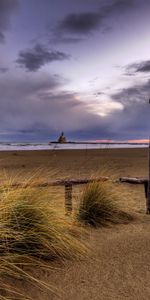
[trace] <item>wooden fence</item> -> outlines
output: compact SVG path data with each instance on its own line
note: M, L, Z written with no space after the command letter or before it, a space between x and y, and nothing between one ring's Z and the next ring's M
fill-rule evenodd
M66 214L71 214L72 212L73 207L72 204L72 198L73 186L76 185L82 185L94 182L100 182L108 180L108 177L100 177L98 178L94 178L86 179L88 178L78 179L66 179L56 180L44 182L32 182L34 183L29 182L25 183L26 184L16 182L18 183L13 182L9 184L9 187L14 188L19 188L36 187L42 187L59 186L64 186L65 190L65 206ZM1 182L1 186L2 184L5 186L6 183L5 182Z
M65 190L65 206L66 214L71 214L73 208L72 203L72 198L73 186L76 185L83 185L94 182L99 182L106 181L110 178L106 177L100 177L98 178L93 178L87 179L89 178L73 179L66 179L56 180L44 182L34 182L31 184L30 182L24 183L26 184L20 183L11 183L10 182L9 187L14 188L19 188L36 187L40 187L59 186L64 186ZM128 177L121 177L120 179L119 177L119 182L123 183L136 184L143 184L144 186L145 195L146 199L146 214L150 214L149 206L148 201L148 179L146 178L136 177L132 178ZM5 185L5 183L1 181L0 185Z
M146 201L146 214L150 214L149 199L148 195L149 189L149 182L148 178L134 177L135 178L126 177L122 177L119 179L121 183L122 182L133 184L142 184L144 185L144 189Z

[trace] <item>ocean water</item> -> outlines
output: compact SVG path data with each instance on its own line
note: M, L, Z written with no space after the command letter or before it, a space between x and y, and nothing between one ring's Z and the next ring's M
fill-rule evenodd
M114 143L108 143L104 144L100 143L81 143L74 144L76 143L60 144L54 143L50 144L46 143L0 143L0 151L11 151L30 150L59 150L81 149L85 150L90 149L102 149L121 148L144 148L148 146L149 145L144 144L140 144Z

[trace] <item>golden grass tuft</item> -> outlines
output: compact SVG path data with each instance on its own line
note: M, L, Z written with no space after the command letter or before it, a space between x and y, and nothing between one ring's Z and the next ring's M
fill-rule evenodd
M84 248L75 236L75 230L71 221L54 210L47 199L43 189L16 189L1 193L0 210L0 221L1 225L0 236L0 253L16 253L22 255L26 254L41 258L49 259L71 257L71 258L82 254Z
M82 194L80 199L79 210L77 214L77 218L81 221L87 224L97 227L101 226L105 226L111 223L114 224L124 223L128 223L129 221L133 220L133 216L132 216L128 213L122 210L119 205L119 197L122 197L121 193L117 193L119 192L114 189L114 185L107 182L103 182L99 183L97 181L86 186Z
M87 252L86 247L80 240L81 231L77 225L73 224L72 220L62 215L51 207L50 201L46 190L39 188L24 188L26 187L13 189L5 185L0 192L0 277L10 277L14 279L22 278L31 283L53 291L53 288L36 279L32 274L32 269L36 267L45 268L45 263L47 267L47 262L57 259L60 261L64 261L66 259L81 259ZM12 296L2 296L5 294L7 285L0 285L0 299L30 299L22 295L19 290L12 291L12 287L8 285L7 290L7 294ZM30 272L25 270L30 268Z

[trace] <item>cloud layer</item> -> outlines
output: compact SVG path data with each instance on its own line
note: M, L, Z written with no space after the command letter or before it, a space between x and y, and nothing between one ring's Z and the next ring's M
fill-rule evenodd
M7 41L1 46L0 83L0 138L24 140L46 140L64 131L69 138L82 139L117 139L122 140L140 138L145 138L150 130L149 120L150 106L148 102L150 95L150 82L148 78L150 70L150 61L148 57L149 41L145 38L149 34L148 29L149 13L147 4L150 0L103 0L99 1L89 0L83 1L55 0L53 10L49 10L51 1L33 0L0 0L0 42ZM64 44L58 45L56 49L50 47L49 40ZM62 76L50 74L49 64L55 63L50 70ZM102 37L102 33L110 28L110 34ZM11 33L6 36L11 24L13 25ZM124 67L118 68L114 66L130 63ZM18 15L13 14L19 3ZM133 77L124 76L124 71ZM135 39L136 29L139 34ZM72 44L83 41L76 46ZM135 54L137 47L139 51ZM130 27L133 21L133 28ZM60 9L57 8L60 3ZM117 90L118 86L122 88Z
M114 124L113 125L114 127L116 122L119 126L118 129L119 133L127 137L127 136L133 138L135 137L140 139L149 136L150 126L149 122L150 108L149 100L150 90L150 80L149 80L144 83L138 84L136 84L127 88L125 88L119 91L116 94L112 95L112 99L113 99L118 102L123 104L124 108L124 110L120 112L117 116L117 118Z
M57 76L49 76L43 72L42 77L40 73L27 73L26 77L22 78L18 77L13 77L6 73L5 78L3 76L0 82L0 92L1 96L0 107L0 135L1 139L15 136L16 139L29 140L48 140L49 137L57 136L62 130L66 132L67 136L72 136L78 139L101 139L105 138L122 140L136 138L144 138L149 130L149 110L148 97L150 93L150 80L143 84L134 86L118 91L118 93L111 95L113 109L103 117L97 113L100 105L100 101L95 104L93 100L94 110L88 103L81 101L76 93L70 92L63 90L63 85L64 79ZM114 104L118 102L122 109L115 108ZM110 104L111 107L111 99Z
M10 25L10 20L11 16L15 10L19 3L19 1L17 0L0 0L0 42L4 42L5 38L5 33L8 29Z
M135 2L135 0L116 0L114 1L106 1L103 3L105 4L100 7L98 11L92 12L91 11L78 13L71 13L65 16L63 20L59 21L59 22L53 32L56 41L56 39L60 42L71 42L69 43L76 42L80 42L84 36L88 35L99 29L99 30L104 31L108 26L111 27L113 26L111 22L111 18L115 15L119 14L123 14L130 9L134 8ZM75 35L77 37L71 37L71 34Z
M41 44L37 44L31 49L29 49L21 51L20 50L18 58L16 61L19 66L24 68L28 71L32 72L36 72L39 69L46 64L56 61L61 61L67 59L69 59L69 55L66 54L60 51L51 51L42 45Z
M60 23L59 28L63 31L75 33L81 34L85 34L90 32L98 27L100 22L100 15L99 13L95 13L87 12L89 13L71 14L70 14Z
M57 135L60 131L64 130L68 135L80 138L85 137L92 138L96 138L96 136L110 136L113 130L109 123L109 119L100 117L97 113L91 110L88 104L78 99L76 93L65 91L62 90L64 80L62 78L55 76L49 76L45 74L35 73L37 74L28 73L24 79L19 77L11 77L8 72L0 82L0 92L1 96L0 107L0 138L2 139L6 138L8 140L9 135L12 140L14 134L16 139L29 140L31 139L36 140L47 140L51 136Z
M9 69L6 67L0 67L0 73L4 74L4 73L8 72Z
M127 66L126 69L127 73L129 72L131 74L140 73L138 72L146 73L150 72L150 60L145 60L147 61L142 61L133 63Z

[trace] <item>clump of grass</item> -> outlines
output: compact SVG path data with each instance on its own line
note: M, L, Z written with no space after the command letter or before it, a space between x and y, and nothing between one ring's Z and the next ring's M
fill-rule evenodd
M50 259L58 258L73 257L82 255L84 247L75 236L72 222L66 219L52 208L45 196L43 190L37 189L17 189L13 191L8 191L1 194L3 197L0 202L0 221L1 225L0 236L0 254L7 253L13 253L31 255L35 257Z
M81 196L78 214L77 215L78 219L86 224L88 224L97 227L101 226L105 226L111 223L115 224L122 223L127 223L132 220L133 220L133 217L128 213L121 210L117 201L122 195L117 193L114 189L112 185L112 184L105 182L97 183L99 182L95 182L88 185L87 185Z
M26 268L30 268L32 275L32 268L45 266L46 263L55 259L62 261L67 258L72 259L79 259L86 254L86 248L79 238L80 233L80 229L73 224L74 223L57 212L50 206L50 199L47 199L47 193L42 189L25 187L13 189L8 186L4 186L0 192L0 276L8 276L14 278L19 278L21 277L28 281L39 285L43 288L49 288L45 284L29 274L26 270ZM13 297L12 288L11 287L6 289L12 296L12 297L3 297L0 299L18 299ZM29 299L16 290L16 296L20 294L19 299ZM0 290L4 289L0 284Z

